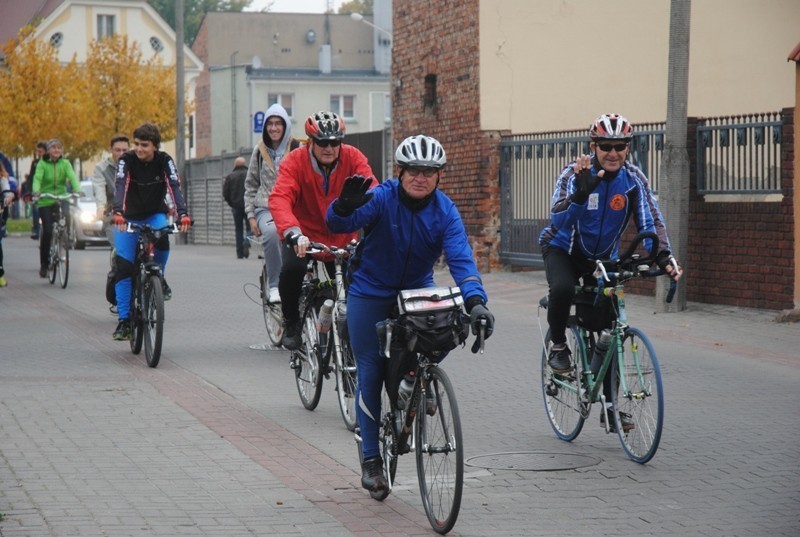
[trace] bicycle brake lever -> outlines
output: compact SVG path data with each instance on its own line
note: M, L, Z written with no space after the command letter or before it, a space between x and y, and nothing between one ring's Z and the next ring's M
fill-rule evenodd
M485 318L481 318L480 323L481 325L476 336L475 342L473 344L471 350L473 354L479 352L484 355L485 338L485 334L486 328L487 323Z
M666 303L671 303L674 297L677 287L677 281L670 279L669 289L665 299Z

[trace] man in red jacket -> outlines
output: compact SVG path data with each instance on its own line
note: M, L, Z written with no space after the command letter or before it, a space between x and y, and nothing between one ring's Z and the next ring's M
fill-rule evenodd
M353 239L357 239L357 233L335 234L326 227L325 216L328 207L338 196L347 177L361 175L369 179L371 187L377 184L366 156L355 147L341 143L346 131L344 121L337 114L330 112L319 112L310 116L305 123L305 131L309 139L308 145L295 150L285 157L280 167L275 186L269 198L269 206L282 242L282 265L279 282L279 289L285 328L281 345L291 351L300 348L301 336L300 314L298 305L302 283L306 270L306 253L310 242L320 242L330 246L344 247Z

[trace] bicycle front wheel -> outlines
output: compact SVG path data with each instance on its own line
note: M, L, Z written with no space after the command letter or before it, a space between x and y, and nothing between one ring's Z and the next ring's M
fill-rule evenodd
M293 351L293 364L298 392L304 407L309 410L314 410L318 404L320 399L323 379L323 373L321 369L323 344L323 335L319 334L316 328L317 320L317 312L313 305L309 305L303 314L302 327L302 340L300 349Z
M164 302L162 282L160 276L150 276L145 280L144 289L144 302L142 306L143 317L142 324L144 335L145 356L149 367L154 368L159 364L162 345L164 317Z
M336 383L337 397L341 414L347 430L354 431L356 424L355 404L356 398L356 384L357 380L356 371L356 362L347 337L342 337L340 341L341 345L341 351L336 358Z
M58 235L58 245L57 243L58 256L57 269L59 281L62 288L66 288L68 282L69 272L69 251L70 247L68 238L66 232L63 232Z
M260 288L261 294L263 315L268 336L273 346L280 347L283 331L282 322L282 315L281 308L279 303L269 303L269 289L266 268L264 264L260 278Z
M60 242L58 239L58 234L55 229L51 239L50 254L50 260L48 270L48 279L51 285L55 283L57 277L58 265L60 261Z
M420 396L416 419L416 453L418 480L424 509L432 528L441 535L449 532L455 524L459 513L463 486L463 453L461 423L457 404L452 384L445 372L438 367L429 367L424 375L425 391L433 395Z
M644 464L654 457L660 442L664 419L664 399L662 387L662 377L655 352L649 340L643 332L635 328L627 328L623 341L623 356L614 361L613 378L616 382L612 394L615 411L616 430L626 454L637 463ZM627 413L634 425L626 431L622 429L618 413Z
M572 352L571 360L572 364L571 372L564 374L553 373L548 364L548 354L546 346L542 351L541 364L541 377L543 398L547 417L557 437L565 441L572 441L580 434L585 420L585 413L582 392L586 391L581 381L584 377L585 347L579 330L574 324L567 327L567 344ZM550 334L548 330L546 341L550 341Z

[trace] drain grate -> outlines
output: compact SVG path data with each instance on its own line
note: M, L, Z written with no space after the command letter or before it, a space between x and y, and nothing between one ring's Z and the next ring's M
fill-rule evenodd
M538 452L508 452L475 456L465 460L465 465L488 469L526 471L552 471L569 470L591 466L599 464L600 459L585 455Z

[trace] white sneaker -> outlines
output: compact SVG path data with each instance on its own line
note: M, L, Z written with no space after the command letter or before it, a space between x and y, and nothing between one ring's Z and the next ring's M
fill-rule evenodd
M271 287L269 291L269 295L268 300L271 303L280 303L281 301L279 291L277 287Z

